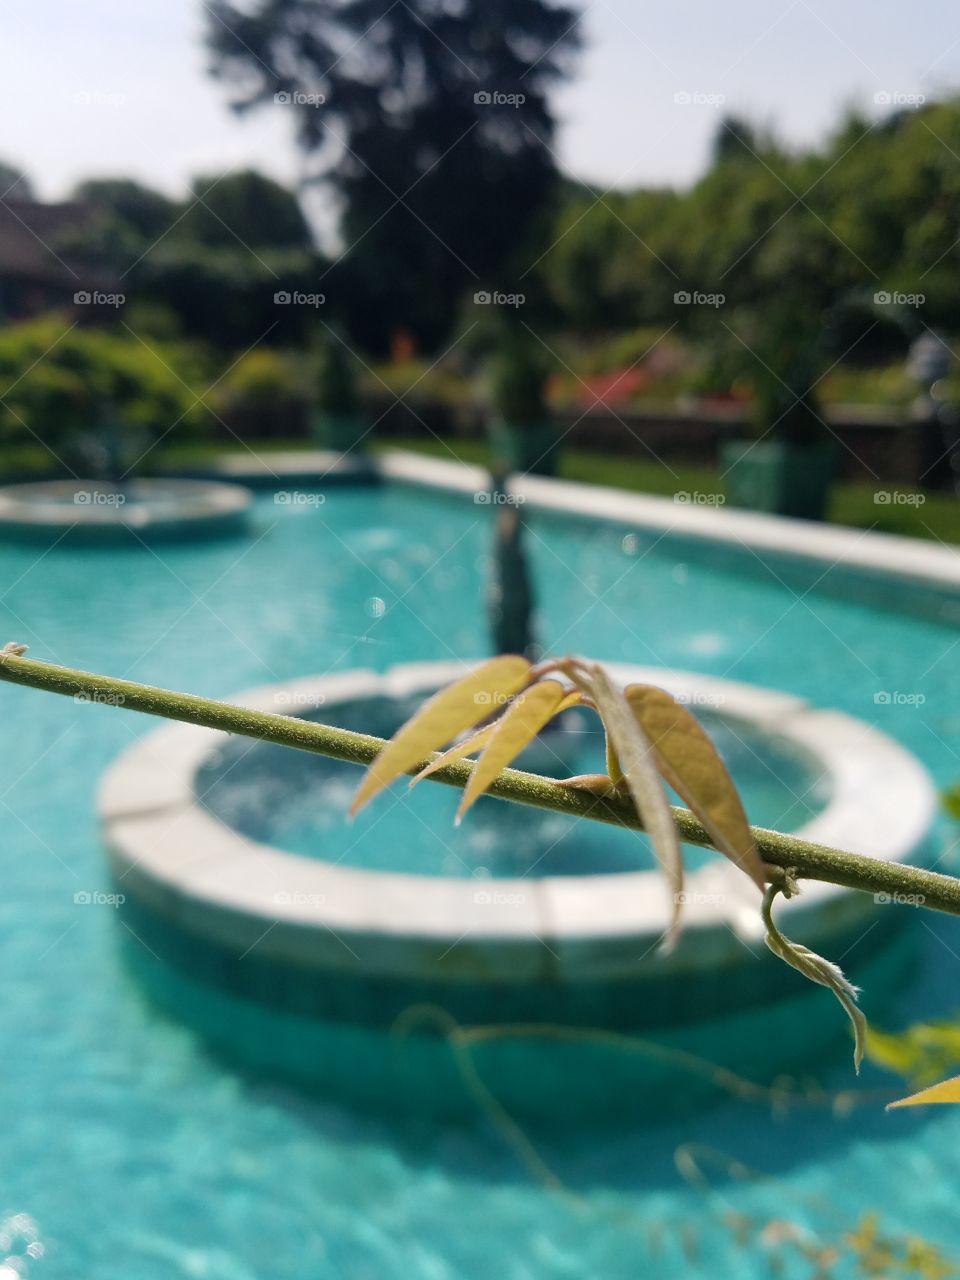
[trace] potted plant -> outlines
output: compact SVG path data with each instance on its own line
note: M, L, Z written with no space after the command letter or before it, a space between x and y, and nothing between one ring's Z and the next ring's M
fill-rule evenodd
M818 323L807 323L790 307L774 314L764 313L762 330L750 345L756 433L755 437L733 439L721 445L720 460L727 498L731 505L776 514L815 520L824 518L838 461L837 443L825 425L815 391L822 350Z
M353 366L345 348L340 341L333 339L325 343L321 351L316 389L316 411L313 424L313 433L316 440L322 447L342 453L363 448L368 427L361 412Z
M495 464L508 470L554 475L559 441L555 425L550 421L546 398L547 364L528 336L505 336L494 356L491 373L491 410L488 426Z

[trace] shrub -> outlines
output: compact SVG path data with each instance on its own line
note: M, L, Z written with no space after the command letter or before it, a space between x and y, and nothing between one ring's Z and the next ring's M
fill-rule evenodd
M455 408L470 407L474 393L470 381L464 374L455 358L448 357L435 363L421 357L415 357L371 364L368 369L360 369L358 377L359 388L365 397L374 400L389 396L407 398L414 406L436 401Z
M308 372L303 361L293 355L270 348L260 347L248 352L231 368L218 385L213 406L218 416L231 431L242 438L283 437L298 437L306 434L311 398Z
M128 453L139 450L143 441L157 438L174 428L197 428L207 420L207 411L191 388L204 389L203 372L196 352L181 344L142 342L130 334L102 329L71 327L62 315L49 315L0 332L0 428L3 437L22 443L37 439L61 458L82 450L85 441L95 437L107 420L116 420L122 436L129 442Z

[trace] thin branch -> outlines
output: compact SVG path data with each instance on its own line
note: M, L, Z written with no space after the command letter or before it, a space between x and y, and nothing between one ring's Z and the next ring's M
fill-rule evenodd
M368 765L386 744L379 738L294 717L252 710L215 700L24 658L10 648L0 651L0 680L49 692L241 735L360 765ZM807 841L796 836L753 827L756 844L773 883L782 883L782 871L790 870L800 877L895 898L902 895L921 906L960 916L960 879L904 864L886 862ZM626 797L602 796L537 775L507 768L490 786L488 794L501 799L636 830L645 829L631 801ZM689 810L675 807L671 810L683 842L713 848L709 834ZM433 773L427 780L462 789L472 773L473 762L459 761ZM411 767L411 775L427 765L427 759Z

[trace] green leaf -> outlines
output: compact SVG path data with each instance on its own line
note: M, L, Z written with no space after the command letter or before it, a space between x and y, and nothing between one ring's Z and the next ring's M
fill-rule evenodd
M531 664L519 655L504 655L491 660L435 695L402 726L369 767L354 798L350 813L355 814L371 799L394 780L465 730L488 716L492 708L498 707L527 684L530 678Z
M571 705L565 687L556 680L542 680L517 695L494 726L494 732L488 741L464 791L457 813L457 823L503 769L537 736L540 731L559 711L564 704Z
M632 684L625 689L624 695L654 747L657 765L664 778L702 822L717 848L746 874L762 892L765 887L764 871L738 791L713 742L693 714L664 689L644 684Z
M603 721L609 744L615 753L626 786L651 839L655 855L667 879L673 898L671 922L666 941L667 948L673 947L678 935L683 885L683 862L678 835L657 766L653 745L623 694L612 682L604 670L596 664L582 664L573 675L580 688L592 698Z

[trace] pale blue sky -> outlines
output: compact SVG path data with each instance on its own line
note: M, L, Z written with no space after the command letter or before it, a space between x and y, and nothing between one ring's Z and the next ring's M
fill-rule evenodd
M557 102L563 121L558 150L566 170L604 186L687 182L701 172L718 114L717 106L675 103L676 92L725 97L724 106L773 125L795 144L815 141L834 121L845 103L858 102L874 115L876 92L937 94L960 88L960 8L946 0L748 0L670 0L655 4L634 0L599 0L585 6L586 50L576 83L563 90ZM250 164L287 180L297 176L296 153L283 107L239 121L226 108L223 91L204 75L201 0L3 0L0 54L0 155L30 172L43 197L58 198L81 176L129 174L177 194L191 174Z

